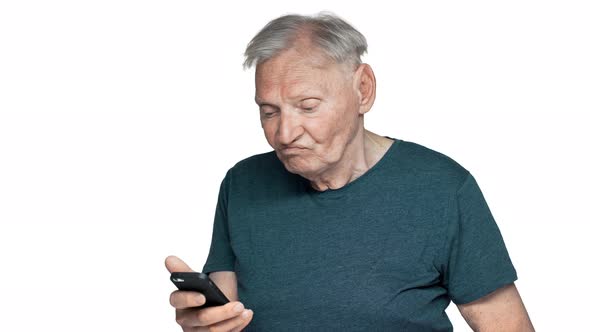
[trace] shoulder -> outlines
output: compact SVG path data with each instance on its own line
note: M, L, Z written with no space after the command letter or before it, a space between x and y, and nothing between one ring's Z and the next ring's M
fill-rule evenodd
M470 173L467 169L456 160L445 153L412 141L402 140L399 146L399 169L402 170L409 179L414 179L423 183L429 183L439 186L443 186L449 189L458 189L467 178Z

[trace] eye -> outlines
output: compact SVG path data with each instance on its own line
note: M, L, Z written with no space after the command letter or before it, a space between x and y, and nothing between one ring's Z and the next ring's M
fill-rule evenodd
M263 105L259 108L261 115L261 117L268 118L272 117L278 111L273 107L271 107L267 105Z
M303 112L309 113L314 112L319 104L319 101L316 99L306 99L300 104L300 108L305 111Z

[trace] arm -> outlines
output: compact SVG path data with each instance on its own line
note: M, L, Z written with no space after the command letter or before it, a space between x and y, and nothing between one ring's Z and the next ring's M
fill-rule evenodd
M477 332L497 331L516 332L535 332L534 328L525 307L514 283L512 283L493 292L475 301L463 304L457 306L461 314L472 329Z
M237 281L237 277L235 272L229 271L219 271L217 272L213 272L209 274L210 278L226 296L230 301L238 301Z

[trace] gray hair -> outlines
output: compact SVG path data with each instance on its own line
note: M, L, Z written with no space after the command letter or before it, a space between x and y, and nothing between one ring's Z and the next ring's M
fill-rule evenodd
M352 65L361 65L361 56L367 52L367 42L364 36L346 21L327 11L323 11L313 16L307 16L294 14L284 15L269 22L248 44L244 54L245 58L243 65L244 70L255 64L259 64L271 58L284 50L291 48L302 33L309 32L311 37L311 42L328 56L332 60L337 63L347 62Z

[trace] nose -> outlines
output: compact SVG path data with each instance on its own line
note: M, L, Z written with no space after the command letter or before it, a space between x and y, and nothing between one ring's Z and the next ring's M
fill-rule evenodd
M277 131L277 135L279 143L283 146L290 145L301 137L304 131L301 125L299 117L296 111L294 110L285 109L280 112L279 117L279 126Z

